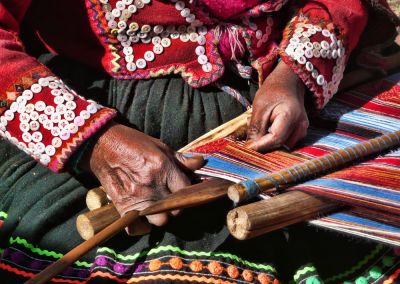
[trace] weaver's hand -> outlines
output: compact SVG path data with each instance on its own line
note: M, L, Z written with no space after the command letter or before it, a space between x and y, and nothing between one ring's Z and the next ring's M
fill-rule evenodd
M142 210L155 201L161 199L170 193L190 185L190 181L184 172L195 170L202 166L204 162L201 157L187 158L180 154L173 151L163 143L138 131L119 124L111 123L103 132L86 160L87 166L97 177L103 186L121 215L131 210ZM164 213L147 217L150 223L157 225L164 225L168 219L168 215Z
M304 96L305 88L302 82L294 72L282 60L268 77L257 92L253 104L253 110L248 129L248 147L261 152L264 152L284 146L291 148L301 139L306 135L307 129L309 124L307 115L304 104Z

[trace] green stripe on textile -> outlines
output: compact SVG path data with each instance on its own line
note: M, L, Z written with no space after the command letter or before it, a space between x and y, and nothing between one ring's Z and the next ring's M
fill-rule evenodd
M15 243L16 243L23 246L27 249L31 250L34 253L41 255L43 255L57 259L62 258L63 254L52 251L44 250L37 247L36 247L28 242L24 239L17 237L15 238L11 237L9 242L10 244L11 245ZM76 265L81 267L90 268L92 264L89 263L84 261L76 261L75 263Z
M117 259L127 261L134 261L140 257L153 255L162 252L166 252L166 251L178 253L182 255L188 256L205 257L221 257L233 260L243 264L249 267L270 271L275 273L276 269L270 265L266 265L250 262L232 254L220 252L213 252L193 251L189 251L183 250L178 247L171 246L170 244L166 246L162 246L158 247L145 251L131 255L123 255L116 253L112 248L102 247L97 250L97 253L108 253L114 255Z
M0 218L7 219L8 218L8 214L6 212L0 211Z
M325 283L333 282L337 283L337 280L343 279L343 278L353 274L369 261L373 258L385 248L385 246L381 244L379 244L368 254L359 262L348 270L344 272L337 275L335 275L324 280Z
M309 272L315 272L316 270L317 269L313 266L307 266L305 267L304 267L296 272L297 273L293 276L294 280L295 281L297 282L300 277L305 274Z

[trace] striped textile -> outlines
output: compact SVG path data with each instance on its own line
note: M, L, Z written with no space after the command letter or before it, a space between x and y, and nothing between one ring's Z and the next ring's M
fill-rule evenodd
M292 153L277 151L265 154L260 154L245 148L242 142L233 141L228 138L219 140L194 149L193 152L204 154L207 158L207 165L197 172L203 175L218 177L237 182L248 179L255 179L271 172L279 170L315 157L321 156L383 134L400 130L400 72L384 79L366 84L355 89L336 96L318 116L311 119L312 123L305 141ZM300 190L342 201L351 206L350 210L332 215L312 221L311 224L400 246L400 149L394 149L376 158L360 162L348 167L290 188L287 190ZM278 193L277 191L260 195L265 198Z

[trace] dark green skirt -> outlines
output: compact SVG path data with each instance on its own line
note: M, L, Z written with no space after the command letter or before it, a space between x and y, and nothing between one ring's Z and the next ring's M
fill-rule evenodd
M166 227L153 229L151 234L141 237L128 237L123 232L88 254L73 266L58 276L55 282L80 283L136 282L145 283L225 283L273 283L276 278L286 283L294 280L299 283L320 283L322 278L325 282L337 283L347 280L359 283L374 283L391 275L398 265L399 257L395 256L393 248L316 229L305 225L298 225L248 241L237 241L230 237L225 226L225 215L232 206L226 199L200 207L185 210L179 217L172 219ZM94 177L72 175L68 173L54 174L5 141L0 139L0 247L3 255L0 264L0 283L22 283L81 242L75 227L76 216L86 210L84 201L87 189L98 185ZM235 117L245 110L233 97L211 87L200 90L191 89L182 79L175 77L138 81L118 81L110 79L104 74L58 57L45 56L41 59L59 76L80 94L118 110L119 114L118 121L158 138L173 148L178 149L207 131ZM230 76L229 81L247 98L251 101L257 86Z

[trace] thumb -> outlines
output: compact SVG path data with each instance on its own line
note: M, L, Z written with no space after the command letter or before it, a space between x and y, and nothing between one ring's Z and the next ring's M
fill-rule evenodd
M190 157L183 155L182 153L176 152L175 155L175 157L182 169L183 168L185 170L194 171L201 168L205 163L205 162L204 158L200 155L198 155Z

